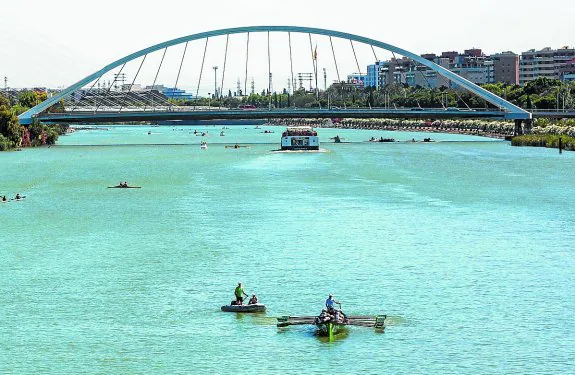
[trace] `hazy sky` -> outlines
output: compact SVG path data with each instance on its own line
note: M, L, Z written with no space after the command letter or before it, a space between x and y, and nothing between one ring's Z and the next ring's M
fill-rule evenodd
M47 86L51 87L68 86L109 63L130 53L157 43L182 36L220 28L255 25L289 25L319 27L352 33L383 41L417 53L457 50L478 47L489 53L511 50L517 53L533 48L556 47L575 44L575 6L571 0L478 0L471 2L456 0L431 1L427 0L393 1L305 1L299 0L203 1L181 0L154 1L116 0L81 1L75 0L0 0L0 79L7 75L10 87ZM225 74L235 82L240 76L240 63L227 63L238 67L238 71ZM285 63L285 57L276 57L276 62ZM267 63L262 63L261 70L267 70ZM322 50L321 58L327 56L327 50ZM334 69L330 68L330 79L334 77ZM207 65L208 74L212 74L211 65Z

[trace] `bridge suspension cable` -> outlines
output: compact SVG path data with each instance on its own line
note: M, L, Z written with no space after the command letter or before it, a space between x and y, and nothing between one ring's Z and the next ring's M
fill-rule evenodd
M227 58L228 50L229 34L227 34L226 37L226 43L225 50L223 67L222 72L222 76L220 88L220 99L219 108L221 108L221 104L223 97L224 77L225 77Z
M206 53L207 49L208 43L209 38L206 38L202 60L198 82L196 93L196 98L198 97L200 84L201 84L201 80L204 66Z
M292 95L296 91L294 85L295 87L295 83L293 71L293 64L292 47L291 36L291 32L288 32L289 53L290 59L290 67L291 77Z
M147 53L143 58L133 79L130 85L128 90L128 94L132 92L131 91L140 72L143 65L146 60L147 56ZM142 102L138 101L139 104L142 104ZM123 108L121 105L120 110ZM137 94L136 97L138 97Z
M184 49L181 60L177 75L173 91L173 95L174 94L177 89L181 71L182 69L183 63L185 58L188 45L189 42L186 42L184 48ZM173 103L171 101L170 104L170 108L171 108Z
M249 50L250 34L251 33L247 32L246 52L245 67L245 71L244 90L244 95L248 95L247 87L248 73L248 64Z

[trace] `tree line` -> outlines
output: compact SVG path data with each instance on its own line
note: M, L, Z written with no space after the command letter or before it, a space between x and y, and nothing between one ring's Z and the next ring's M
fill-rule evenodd
M17 116L32 107L46 100L46 93L33 91L22 91L15 97L10 96L0 93L0 151L3 151L26 147L34 147L55 144L59 135L66 131L67 126L51 125L45 125L35 120L30 126L25 127L20 124Z
M494 108L494 106L481 98L465 90L460 90L443 86L438 88L427 88L396 83L377 89L373 87L360 88L346 83L334 83L327 90L314 92L303 89L296 90L292 95L286 91L269 93L266 89L260 93L253 93L248 96L233 96L230 91L227 96L212 98L202 98L195 100L171 100L175 105L192 106L206 106L232 108L237 108L243 105L252 105L258 108L317 108L324 107L354 108L363 107L412 108L416 107L427 108ZM573 110L575 106L575 101L572 96L575 92L575 82L562 82L558 80L541 77L522 86L503 83L493 83L480 85L485 89L505 99L518 106L528 110L541 109Z

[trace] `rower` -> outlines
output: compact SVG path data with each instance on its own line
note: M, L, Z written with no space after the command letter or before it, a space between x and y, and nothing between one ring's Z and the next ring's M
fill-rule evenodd
M331 294L330 293L328 297L326 300L326 307L329 312L330 312L336 309L334 307L335 304L339 305L339 306L341 310L341 303L333 299L333 295Z
M17 193L15 197L16 201L17 200L21 199L21 197L19 193Z
M345 322L347 321L347 315L342 311L341 307L341 303L333 299L333 295L329 294L328 298L326 301L326 305L328 313L333 317L333 321L338 322L340 321ZM339 307L339 310L335 310L334 306L336 303Z
M258 302L257 296L254 294L252 294L252 296L248 302L248 306L249 305L257 304Z
M242 284L243 283L239 282L237 287L235 288L235 292L234 292L236 299L236 305L242 305L243 303L243 298L244 294L246 297L248 296L243 289Z
M5 195L2 197L2 201L6 202L7 200L6 196Z

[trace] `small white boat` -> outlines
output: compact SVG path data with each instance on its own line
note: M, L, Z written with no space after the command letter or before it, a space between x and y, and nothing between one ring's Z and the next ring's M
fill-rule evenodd
M202 141L201 144L200 148L203 149L207 149L208 147L207 143L204 141Z
M265 312L266 308L267 307L263 304L257 303L259 304L243 305L225 305L221 307L221 310L227 312L235 312L250 313Z

